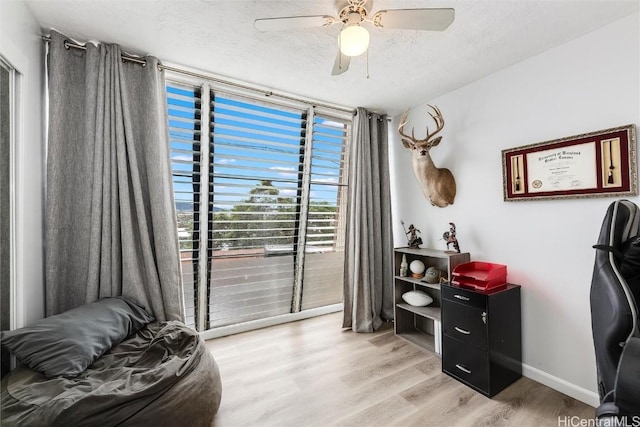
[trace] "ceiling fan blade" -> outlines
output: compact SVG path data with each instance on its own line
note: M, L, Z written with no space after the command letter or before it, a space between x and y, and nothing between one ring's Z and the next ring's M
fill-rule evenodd
M326 15L318 15L316 16L302 16L288 17L266 18L256 19L254 22L254 28L259 31L273 31L294 30L307 28L329 26L336 22L336 18Z
M342 53L339 49L334 64L333 69L331 75L335 76L339 75L347 71L349 66L350 61L350 57L346 55L342 54Z
M384 10L379 11L373 15L372 21L376 27L429 31L440 31L444 30L454 21L455 15L455 10L451 8L427 8L423 9L406 9Z

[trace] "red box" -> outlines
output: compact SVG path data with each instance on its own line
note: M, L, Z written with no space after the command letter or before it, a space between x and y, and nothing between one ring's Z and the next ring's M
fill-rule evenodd
M452 283L459 286L472 288L478 290L489 290L506 285L507 271L507 266L505 265L491 263L485 262L473 261L467 263L461 264L455 267L452 273Z

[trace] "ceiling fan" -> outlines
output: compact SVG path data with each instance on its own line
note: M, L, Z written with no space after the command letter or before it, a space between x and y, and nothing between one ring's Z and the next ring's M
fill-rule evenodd
M368 0L347 0L348 4L340 10L337 17L324 15L280 17L255 19L254 26L259 32L293 30L314 27L326 27L342 23L342 28L338 38L339 49L333 69L332 75L338 75L344 73L348 68L351 57L358 56L366 52L369 44L369 34L367 29L361 25L366 22L376 28L385 28L431 31L442 31L449 27L455 17L455 11L451 8L432 8L380 10L372 14L364 7Z

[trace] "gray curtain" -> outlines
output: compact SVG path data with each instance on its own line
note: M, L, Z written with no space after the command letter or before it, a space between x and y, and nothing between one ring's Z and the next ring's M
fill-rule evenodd
M344 314L343 327L352 329L357 332L372 332L380 327L384 321L393 319L393 248L391 218L388 152L388 125L386 115L368 113L364 108L358 108L354 119L353 134L350 155L348 215L348 224L346 244L344 290Z
M121 49L116 45L87 43L85 51L64 47L65 37L52 31L48 57L49 123L47 170L46 240L46 314L52 315L103 297L124 296L145 307L159 320L183 320L183 313L179 250L173 198L163 73L158 68L158 59L145 56L146 66L121 60Z
M11 240L11 220L12 216L11 199L12 177L10 172L11 166L11 146L10 133L12 126L10 114L13 109L13 100L10 94L10 72L0 63L0 331L10 330L12 313L15 308L11 304ZM7 349L3 346L0 354L1 378L10 371L10 364L11 358Z

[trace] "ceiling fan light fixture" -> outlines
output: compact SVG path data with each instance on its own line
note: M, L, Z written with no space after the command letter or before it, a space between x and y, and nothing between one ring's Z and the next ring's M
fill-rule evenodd
M352 57L358 56L364 53L368 47L370 38L369 33L366 29L358 24L347 24L340 33L339 38L339 44L340 50L344 55Z
M367 28L362 26L363 22L378 30L394 29L418 31L443 31L451 25L455 18L455 10L451 8L425 8L380 10L371 14L366 4L371 0L335 0L334 6L344 6L339 11L337 16L326 15L290 16L271 18L262 18L254 20L254 27L259 31L270 31L293 30L318 27L329 27L336 24L343 26L337 37L337 41L339 49L331 75L339 75L345 72L349 66L350 58L367 53L370 40L370 36Z

